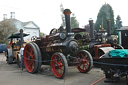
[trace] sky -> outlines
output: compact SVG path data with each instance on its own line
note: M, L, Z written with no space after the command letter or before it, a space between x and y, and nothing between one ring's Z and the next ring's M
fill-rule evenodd
M128 26L128 14L127 10L128 6L127 3L128 1L126 0L0 0L0 21L4 20L3 19L3 14L7 14L7 18L10 18L10 12L15 12L15 18L23 22L33 21L36 25L40 27L40 31L46 34L49 34L50 30L54 28L59 28L62 22L61 19L60 4L63 4L64 9L70 9L72 13L74 13L80 25L79 27L82 28L87 24L90 22L88 22L89 18L92 18L94 22L96 21L97 17L97 15L99 11L103 4L107 3L110 4L113 9L114 13L114 19L116 20L117 15L120 15L121 19L123 23L121 24L124 26Z

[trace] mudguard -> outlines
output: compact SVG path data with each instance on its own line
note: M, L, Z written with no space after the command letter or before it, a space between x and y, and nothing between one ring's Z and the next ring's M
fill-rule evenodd
M115 49L112 47L100 47L99 50L102 50L105 54L110 51Z

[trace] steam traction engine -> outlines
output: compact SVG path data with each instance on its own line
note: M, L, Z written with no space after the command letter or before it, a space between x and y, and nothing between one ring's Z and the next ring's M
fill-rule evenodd
M85 32L85 30L78 28L80 29L76 28L78 29L72 29L72 32L76 32L75 36L73 37L79 42L80 48L81 50L85 49L83 50L88 50L92 56L94 61L94 66L99 67L99 63L98 65L99 61L99 57L104 54L111 50L115 49L114 48L110 46L114 45L113 42L113 40L110 35L110 22L107 21L108 25L106 26L108 26L108 30L107 33L108 31L108 36L106 37L107 41L103 42L103 37L102 35L98 35L99 37L97 40L94 35L95 35L94 32L93 24L93 20L91 19L89 20L90 30L90 35L81 34L78 32ZM99 34L98 32L97 34Z
M65 9L64 11L66 24L66 32L62 31L64 30L60 28L60 32L57 32L53 30L49 33L51 34L49 35L44 38L37 38L34 44L33 42L27 44L25 47L24 52L24 63L27 71L31 73L35 73L38 72L42 64L45 65L50 65L53 73L55 77L60 78L64 78L64 77L68 70L68 66L72 66L76 65L77 68L80 72L85 73L89 72L92 67L93 63L92 57L90 53L88 51L84 50L80 50L79 47L77 40L76 40L72 37L73 33L71 33L70 22L70 17L71 11L69 9Z

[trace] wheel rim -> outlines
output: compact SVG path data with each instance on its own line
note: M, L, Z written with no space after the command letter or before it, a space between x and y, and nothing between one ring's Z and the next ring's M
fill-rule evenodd
M85 72L89 69L90 65L89 61L90 62L89 56L83 51L82 51L80 52L79 52L77 56L78 60L80 63L76 66L79 71L81 72Z
M33 72L35 65L35 55L33 47L29 44L25 46L24 53L24 63L26 68L28 72Z
M64 65L64 63L62 58L58 55L56 55L56 54L52 56L51 61L51 66L53 74L58 78L62 77L64 73L64 68L65 70Z

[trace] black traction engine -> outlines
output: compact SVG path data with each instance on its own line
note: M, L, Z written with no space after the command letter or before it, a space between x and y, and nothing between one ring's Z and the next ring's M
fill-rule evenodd
M71 11L69 9L65 9L64 11L66 24L66 29L63 29L62 25L58 30L56 29L52 29L49 35L45 36L46 37L37 38L33 41L35 42L28 43L25 47L24 52L24 63L27 71L31 73L35 73L39 71L41 67L41 65L50 65L51 67L51 69L55 77L60 78L64 78L64 77L68 70L68 66L73 66L75 65L80 72L85 73L89 72L91 69L93 65L93 62L91 54L88 51L84 50L80 50L77 40L76 40L72 37L73 33L71 33L70 21L70 17Z

